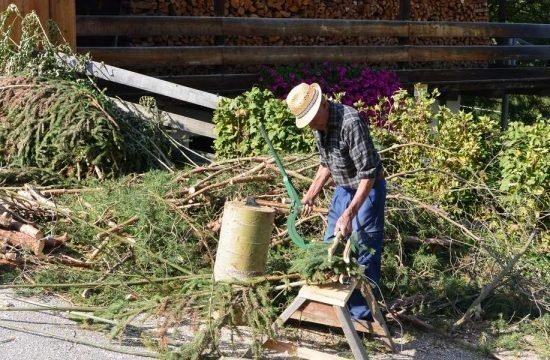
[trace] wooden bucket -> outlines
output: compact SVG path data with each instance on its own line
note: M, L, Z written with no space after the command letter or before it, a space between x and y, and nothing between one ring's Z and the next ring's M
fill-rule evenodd
M215 281L225 281L244 280L250 277L261 275L265 272L267 258L273 227L275 212L273 208L246 205L242 202L231 201L225 203L220 235L214 269L214 275Z

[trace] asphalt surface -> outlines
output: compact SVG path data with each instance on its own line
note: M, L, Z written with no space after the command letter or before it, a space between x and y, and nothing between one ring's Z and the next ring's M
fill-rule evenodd
M123 359L146 359L151 358L97 348L96 345L111 347L116 350L139 353L152 353L142 346L138 338L126 337L121 345L119 340L111 341L105 333L83 329L80 323L69 320L64 312L42 311L0 311L0 359L27 360L77 360L104 359L108 360ZM18 308L25 307L37 307L27 301L53 306L67 306L64 302L54 297L39 297L27 298L16 295L14 291L0 289L0 307ZM89 343L90 345L79 344L78 341Z

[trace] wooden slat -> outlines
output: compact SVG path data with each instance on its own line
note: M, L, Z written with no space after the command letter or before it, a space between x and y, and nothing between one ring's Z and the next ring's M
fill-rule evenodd
M79 36L136 36L174 35L185 36L201 35L248 36L328 36L387 36L406 37L410 36L421 37L511 37L534 38L550 38L550 24L522 24L467 22L436 22L369 20L276 18L216 17L142 16L77 16L77 32Z
M116 67L91 61L87 63L85 70L87 74L103 79L148 91L157 94L180 100L212 109L216 108L218 102L221 98L213 94L172 83L152 77L133 72ZM71 57L61 55L62 59L70 66L75 66L75 59ZM108 62L116 62L114 58L113 61L105 61Z
M76 17L75 0L49 0L49 10L51 19L57 23L64 38L70 45L73 50L76 49ZM44 0L38 0L43 3L48 3Z
M351 284L341 284L337 283L324 285L304 285L300 290L298 296L306 299L337 306L345 306L347 301L351 295L352 291L355 287L355 282Z
M163 125L188 133L199 135L211 138L216 138L214 130L214 124L184 116L163 111L160 111L160 115L164 120ZM140 105L125 101L115 98L111 98L121 109L132 112L139 115L150 116L146 109L141 106Z
M326 304L309 301L300 308L300 309L293 313L290 318L295 320L325 325L335 327L340 327L341 325L332 306ZM364 322L360 323L354 321L353 324L357 331L367 333L373 333L380 336L386 336L386 335L382 327L376 322Z
M327 61L337 63L421 62L442 61L475 61L535 59L545 60L550 58L550 46L413 46L405 45L403 46L215 46L165 47L78 47L80 53L90 52L95 60L101 61L123 67L145 67L166 66L175 64L186 65L265 64L289 64L319 62Z

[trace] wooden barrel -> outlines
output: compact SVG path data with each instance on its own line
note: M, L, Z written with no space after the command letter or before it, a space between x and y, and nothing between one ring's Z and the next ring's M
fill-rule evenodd
M250 277L261 275L265 272L267 258L273 227L275 212L273 208L246 205L242 202L231 201L225 203L222 220L220 236L214 269L214 277L216 281L244 280Z

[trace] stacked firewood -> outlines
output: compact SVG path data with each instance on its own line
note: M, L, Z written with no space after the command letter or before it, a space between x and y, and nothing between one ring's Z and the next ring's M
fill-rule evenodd
M441 1L411 0L411 20L420 21L450 21L471 22L488 21L488 6L486 0ZM463 37L459 38L411 38L409 42L412 45L487 45L489 40L485 38L470 38Z
M391 20L399 20L399 0L379 0L375 1L359 0L223 0L224 16L235 17L298 18ZM410 11L410 19L422 21L487 21L488 17L487 0L440 1L434 0L411 0ZM394 37L312 37L300 37L260 36L256 37L232 36L224 39L226 45L396 45L399 41ZM155 1L137 0L123 0L122 7L127 14L142 15L203 16L215 16L214 0L159 0ZM189 37L158 36L145 39L132 39L132 45L159 45L170 46L193 45L213 45L215 41L213 36ZM487 44L487 39L459 38L450 39L429 38L411 39L410 44L455 45Z

